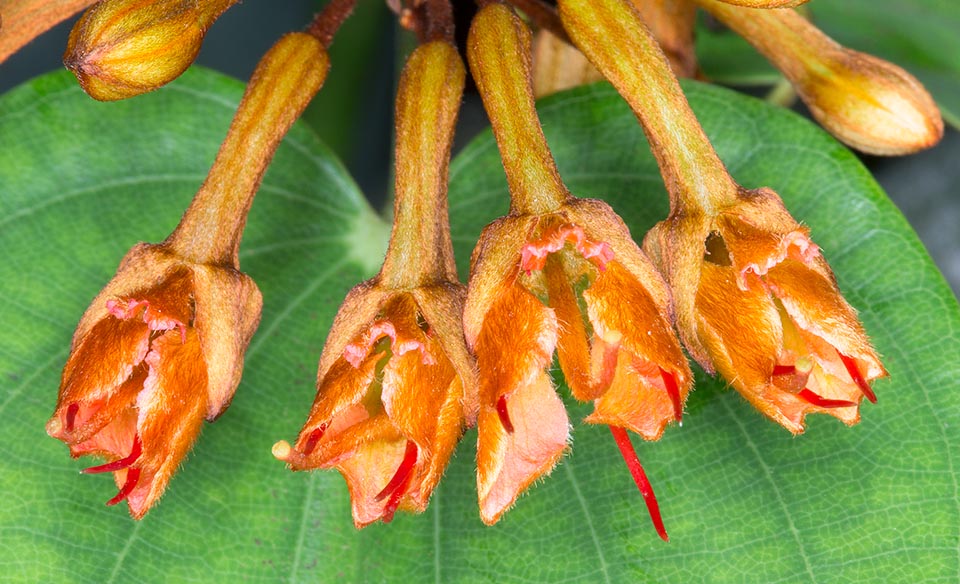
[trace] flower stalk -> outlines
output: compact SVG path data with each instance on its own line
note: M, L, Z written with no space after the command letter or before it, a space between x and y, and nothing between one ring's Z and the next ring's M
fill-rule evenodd
M329 67L329 59L321 41L307 33L290 33L279 40L262 59L253 76L208 176L175 230L165 242L173 252L188 260L199 263L237 266L240 241L248 211L267 167L286 132L322 85Z
M0 63L4 62L7 58L29 42L62 21L93 4L97 0L0 0L0 21L2 21L2 33L0 33Z
M381 284L394 289L405 289L458 281L451 239L446 189L450 153L461 96L463 68L459 60L425 57L409 62L406 80L416 75L429 91L401 91L398 96L396 110L396 163L394 221L389 245L380 275ZM440 42L424 46L421 52L448 50L449 43ZM417 122L430 119L430 124Z
M502 6L495 9L491 6L480 10L475 18L472 30L480 30L484 33L471 35L468 48L471 70L491 122L511 193L511 213L537 214L555 212L571 196L561 179L537 116L532 91L532 64L530 35L525 24L516 17L498 17L507 8Z
M671 197L671 213L682 207L688 213L712 213L718 208L735 200L737 188L696 119L664 54L631 3L618 0L561 0L558 4L563 22L574 42L626 99L641 122ZM619 39L614 44L608 39Z

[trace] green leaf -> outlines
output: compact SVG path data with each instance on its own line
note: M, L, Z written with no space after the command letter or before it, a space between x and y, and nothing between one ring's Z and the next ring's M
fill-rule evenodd
M908 225L852 155L808 122L748 98L695 84L686 86L693 104L733 174L747 186L772 185L823 247L849 300L858 308L892 376L876 385L880 404L865 407L862 424L849 429L831 419L812 419L808 433L796 439L763 418L720 382L700 376L682 428L670 428L661 442L636 445L660 500L671 542L660 542L607 430L578 423L589 408L569 403L575 425L572 452L495 527L484 527L477 514L474 463L476 432L468 432L426 513L355 531L343 480L334 472L290 473L269 454L274 440L293 437L311 406L316 361L333 315L346 290L379 267L386 228L369 210L338 163L304 125L296 126L279 151L251 213L240 261L265 294L264 319L248 353L245 377L228 412L206 429L159 505L137 524L121 509L101 506L116 490L109 477L76 475L86 461L70 461L63 446L44 435L74 322L132 244L164 238L202 180L240 94L240 85L208 71L193 70L170 87L128 102L104 105L89 101L65 74L43 77L0 98L0 244L6 255L0 266L0 376L6 383L0 401L0 562L7 579L32 582L187 581L593 582L786 581L951 581L957 578L960 513L955 465L958 419L952 388L960 368L958 305ZM634 117L609 86L591 86L544 101L541 115L565 180L581 196L604 196L622 214L637 237L667 212L661 180ZM451 210L461 276L481 227L507 209L506 187L491 136L485 132L451 165Z
M831 1L813 1L808 5L815 23L838 42L852 49L872 54L900 65L916 76L933 95L947 120L956 127L960 127L960 47L960 3L953 0L928 0L921 2L906 0L853 0ZM775 82L779 75L754 49L732 32L701 26L698 30L698 55L707 76L719 82L737 84L765 84Z

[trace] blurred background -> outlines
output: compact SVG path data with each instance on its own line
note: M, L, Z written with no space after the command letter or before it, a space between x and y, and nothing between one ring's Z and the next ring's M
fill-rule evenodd
M393 16L384 2L360 1L356 12L344 25L330 49L332 68L323 90L303 117L319 133L323 140L338 153L366 195L378 208L385 202L391 186L392 96L402 57L395 48L410 42L407 33L398 29ZM895 158L864 157L864 162L914 227L957 295L960 286L960 133L950 128L938 147L909 157ZM285 32L302 29L325 2L321 0L246 0L227 11L209 30L197 63L246 81L261 55ZM49 31L0 65L0 93L43 73L62 69L61 57L75 17ZM455 149L464 144L487 124L478 96L468 90L460 122Z

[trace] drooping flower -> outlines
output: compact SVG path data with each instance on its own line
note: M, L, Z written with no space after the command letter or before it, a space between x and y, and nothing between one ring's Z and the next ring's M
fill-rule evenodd
M123 261L116 277L105 287L82 318L74 337L71 354L64 368L56 411L46 427L49 434L67 444L73 457L90 454L106 457L109 462L86 469L86 473L113 472L120 492L107 502L109 506L127 499L132 517L140 519L159 497L199 433L202 420L214 420L229 404L241 376L243 353L259 321L261 296L252 280L233 269L192 264L179 258L166 246L141 244L132 249Z
M429 39L413 52L403 71L397 97L396 193L394 227L384 264L378 276L355 287L347 296L328 335L319 366L316 401L293 447L283 440L274 445L273 454L294 470L337 468L345 478L351 495L354 522L358 528L379 520L390 522L398 509L423 512L465 428L476 420L476 371L463 339L462 316L465 288L458 281L450 236L446 197L448 160L465 76L463 65L449 38Z
M370 283L356 287L345 301L328 338L320 366L317 398L293 448L282 440L274 448L274 455L295 470L336 468L344 475L350 492L355 523L359 528L379 520L390 522L397 509L423 512L465 427L471 406L464 404L466 391L474 391L475 374L459 328L463 286L435 286L395 292ZM350 339L345 346L339 339Z
M596 200L572 198L551 214L511 215L492 223L482 235L475 254L464 320L466 340L477 355L480 383L478 474L481 515L486 523L495 523L524 489L554 466L568 445L569 433L567 414L547 372L556 349L563 374L575 399L594 402L594 412L584 421L634 431L648 440L658 440L669 422L681 420L683 406L693 379L669 322L670 300L664 281L629 236L627 228L606 204Z
M624 430L629 429L649 440L658 440L668 422L679 419L693 378L670 324L670 296L662 278L633 240L621 219L602 201L575 198L564 186L546 144L534 108L530 83L530 32L509 8L494 4L481 9L474 20L467 46L471 67L497 138L511 193L511 213L486 227L473 254L464 323L466 340L477 356L480 379L480 402L478 450L478 487L482 520L494 524L532 482L552 469L568 445L569 427L566 411L548 373L555 349L574 398L595 403L587 422L609 425L644 496L661 537L666 538L653 495Z
M560 15L574 42L626 99L643 126L659 164L671 202L671 215L645 236L644 247L669 282L675 303L677 328L689 353L708 371L718 371L758 409L796 434L803 431L803 420L807 412L828 413L851 425L859 420L860 398L876 399L868 382L886 374L853 310L840 295L832 272L806 230L790 215L777 194L768 189L748 191L733 181L697 122L667 62L632 6L616 0L559 0ZM625 39L623 43L608 43L609 38Z
M86 473L112 472L120 491L108 504L127 500L132 517L140 519L156 501L199 434L202 419L213 420L227 408L240 381L244 352L259 322L262 300L254 281L239 271L238 251L247 214L263 174L283 136L322 84L328 65L324 44L310 34L294 33L281 38L261 60L206 181L199 190L175 231L161 244L138 244L126 255L115 276L92 302L79 324L64 371L56 410L47 425L48 434L67 443L73 457L90 454L106 457L107 463L89 468Z
M661 266L674 286L680 332L689 351L708 371L718 371L758 409L794 433L802 432L806 413L827 413L850 425L859 421L859 403L863 397L877 401L868 382L887 375L852 307L843 299L831 270L818 247L809 239L809 230L791 218L777 195L768 189L741 192L738 202L720 209L714 218L681 218L660 223L648 234L644 247Z

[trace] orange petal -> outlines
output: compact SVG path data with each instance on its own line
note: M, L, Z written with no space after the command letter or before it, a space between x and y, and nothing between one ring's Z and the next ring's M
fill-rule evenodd
M778 312L766 289L756 279L748 290L741 290L737 284L737 275L733 267L704 262L701 269L700 286L697 293L698 333L703 343L708 349L716 369L741 392L759 391L769 382L775 362L783 343L783 334Z
M149 330L143 322L135 319L123 320L108 316L95 325L71 354L64 368L58 402L58 411L72 403L104 399L119 385L130 377L135 367L143 361L149 349Z
M618 341L622 349L628 351L640 359L651 363L673 375L676 379L681 403L685 400L692 384L692 373L668 318L667 307L656 304L642 282L637 281L618 261L611 261L607 268L584 293L588 313L596 335L609 342ZM661 381L660 372L651 370L650 381L655 384Z
M787 260L770 270L764 280L772 294L780 300L787 312L799 328L823 339L841 353L859 359L867 382L886 374L854 310L841 295L834 281L797 261Z
M676 419L675 403L657 366L641 360L626 350L621 350L617 364L613 381L608 390L595 403L594 412L584 420L589 423L623 427L643 436L645 440L659 440L668 423Z
M557 340L557 321L553 311L543 305L538 299L514 282L502 287L496 303L490 308L484 321L475 348L481 380L481 403L492 408L501 395L509 395L514 389L527 385L533 377L541 373L550 365Z
M562 263L558 258L551 258L546 264L544 271L548 290L549 304L555 313L559 331L557 347L558 359L566 381L573 395L580 401L590 401L600 395L607 388L603 381L610 382L602 376L602 369L594 374L591 362L591 348L583 314L580 309L569 277L564 270Z
M495 407L483 405L478 422L479 431L477 460L478 474L478 488L481 518L486 524L494 524L526 488L554 467L566 448L569 435L569 423L563 403L557 395L548 374L540 370L523 386L516 389L506 401L514 432L506 432Z
M150 369L144 388L136 400L139 412L137 426L144 447L141 459L134 465L143 471L138 483L127 498L132 516L140 519L163 492L167 484L198 436L207 409L206 366L200 343L195 329L188 327L185 333L185 343L178 331L168 331L152 341L151 350L145 360Z

